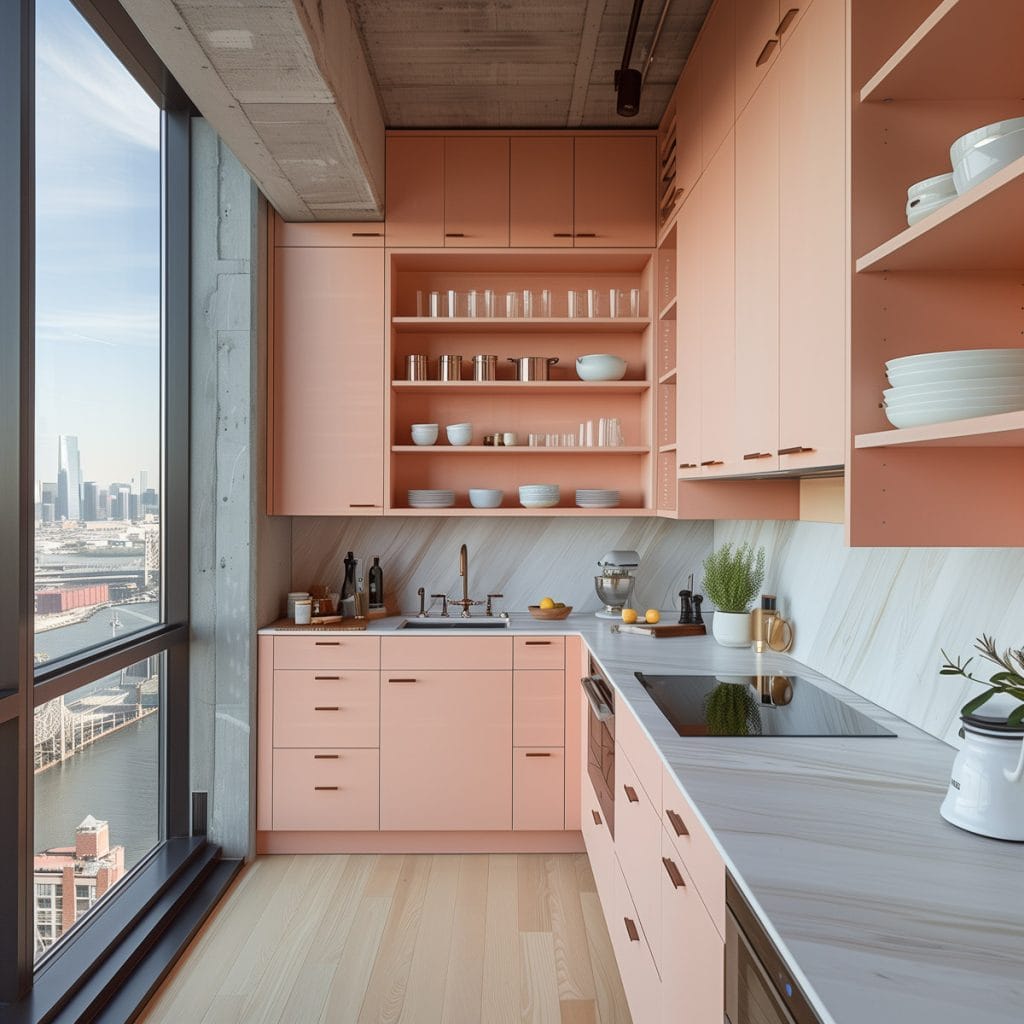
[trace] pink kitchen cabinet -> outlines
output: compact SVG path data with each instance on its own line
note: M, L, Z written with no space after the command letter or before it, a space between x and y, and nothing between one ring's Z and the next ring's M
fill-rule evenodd
M375 669L370 671L309 671L277 670L274 676L273 742L275 747L377 747L379 737L379 672Z
M656 243L656 190L657 140L652 136L627 137L617 136L576 136L574 146L574 243L576 247L634 247L653 248Z
M712 6L698 39L700 49L702 154L703 166L707 168L733 128L735 121L735 44L736 0L717 0Z
M845 462L845 376L847 311L846 234L846 168L845 5L843 0L815 0L787 38L778 66L780 98L780 248L780 414L779 449L781 469L799 469L841 465Z
M382 515L384 496L384 347L385 343L384 250L374 247L356 248L277 247L274 252L274 273L268 454L270 515Z
M678 307L676 324L677 340L676 435L678 476L687 478L699 477L701 456L702 390L701 378L703 262L700 233L701 227L702 183L698 182L684 203L677 220L677 251Z
M565 740L565 672L561 669L548 670L516 670L513 677L513 742L517 746L563 747Z
M386 830L508 830L512 828L512 678L511 671L386 669L381 673L381 829ZM471 638L450 641L452 648Z
M517 670L528 669L556 669L564 671L565 665L565 637L543 637L516 636L514 640L514 665Z
M441 247L444 243L445 219L445 139L441 136L412 136L389 134L386 140L386 171L385 175L386 197L386 242L389 247Z
M509 243L509 141L507 137L484 135L480 136L453 136L444 138L444 245L450 247L507 247Z
M519 831L562 830L565 826L565 752L561 746L549 748L540 747L516 748L513 753L513 829Z
M573 247L573 139L569 137L543 137L513 136L510 141L509 218L509 244L513 247Z
M683 190L683 201L692 192L703 169L702 147L700 82L700 53L694 51L688 59L679 83L676 95L676 186Z
M383 222L286 222L274 213L273 245L277 246L336 247L383 247L385 243L385 231Z
M657 1024L661 1019L661 983L655 963L641 929L638 913L628 883L614 855L614 893L612 911L607 922L615 955L633 1024ZM700 1024L712 1024L710 1020Z
M313 749L275 749L273 753L273 829L280 830L323 831L347 831L378 830L378 751L374 749L317 748Z

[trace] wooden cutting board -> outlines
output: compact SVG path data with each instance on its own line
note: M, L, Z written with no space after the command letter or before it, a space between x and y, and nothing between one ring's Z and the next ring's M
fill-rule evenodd
M612 633L627 633L647 636L657 638L665 638L706 635L706 628L704 624L697 625L689 624L669 623L649 624L637 623L635 624L616 624L611 627Z

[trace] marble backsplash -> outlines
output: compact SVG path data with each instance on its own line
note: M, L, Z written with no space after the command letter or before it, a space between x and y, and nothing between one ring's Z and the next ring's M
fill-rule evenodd
M842 525L793 522L716 522L715 543L748 541L765 546L768 556L767 590L776 592L784 615L794 621L796 632L793 654L797 659L945 741L958 746L959 708L979 687L940 675L941 647L952 655L971 655L975 637L984 632L994 635L1001 646L1024 646L1024 549L846 548ZM992 674L978 661L971 667L981 679Z
M468 545L470 597L485 598L488 593L503 593L496 608L522 611L546 595L567 603L582 613L600 608L593 584L598 558L613 549L636 549L642 556L633 603L636 607L678 608L678 592L691 572L699 581L702 561L712 546L712 523L610 517L590 520L566 518L328 518L306 517L293 519L292 582L294 589L304 589L320 581L336 590L343 573L342 560L349 549L364 560L364 572L380 555L389 607L406 614L418 610L417 588L422 585L426 591L461 596L458 564L460 544Z

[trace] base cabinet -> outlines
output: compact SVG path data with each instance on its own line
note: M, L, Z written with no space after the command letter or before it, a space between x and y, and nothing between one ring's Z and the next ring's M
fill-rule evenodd
M645 940L636 907L622 871L616 862L614 881L614 913L606 916L623 986L634 1024L647 1024L659 1021L661 1009L661 983L652 954Z
M376 830L379 825L379 784L378 751L374 749L321 749L276 749L273 758L274 797L273 828L283 830L334 831Z

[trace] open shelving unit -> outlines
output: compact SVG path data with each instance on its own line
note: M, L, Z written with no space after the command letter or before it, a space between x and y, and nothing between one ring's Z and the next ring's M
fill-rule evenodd
M926 4L893 5L885 0L853 0L851 21L853 65L851 200L852 267L849 407L851 440L848 474L848 537L853 546L994 546L1024 544L1024 517L1016 512L1024 498L1024 411L902 429L893 429L884 416L885 361L922 352L1021 346L1024 333L1024 158L1015 162L909 228L904 209L908 185L949 170L949 147L956 138L984 124L1024 115L1024 63L1020 59L1020 4L1010 0L944 0L928 10Z
M390 439L385 488L387 515L551 516L637 516L654 514L656 372L653 322L655 259L650 250L477 250L390 251L387 258L390 328L386 353L389 383L386 399L386 428ZM551 317L450 318L413 316L426 292L492 289L499 304L509 291L551 291ZM640 317L568 317L567 292L597 288L607 304L609 290L641 289ZM620 447L529 447L528 434L576 434L580 423L604 417L620 419L626 444ZM575 358L594 352L615 354L627 361L626 375L621 381L586 382L576 377ZM436 376L440 355L462 355L464 380L408 381L405 377L407 355L426 355L431 375ZM519 485L557 481L562 493L557 508L524 510L518 503ZM445 488L456 491L456 508L440 510L408 508L408 489ZM581 509L574 506L576 488L612 487L622 493L621 505L613 509ZM518 382L511 359L524 356L558 357L547 381ZM469 508L467 490L474 488L502 488L505 500L499 509ZM498 380L483 382L471 380L473 356L478 353L498 356ZM410 433L412 423L438 423L438 444L413 446ZM454 447L445 440L445 424L471 422L472 443ZM485 434L516 432L520 443L511 447L482 445Z
M677 233L674 223L660 239L657 257L658 291L660 310L657 322L657 339L658 349L656 398L657 404L656 434L658 449L656 469L657 510L666 517L675 518L678 504L678 485L675 460L677 363L678 355L677 317L678 310Z

